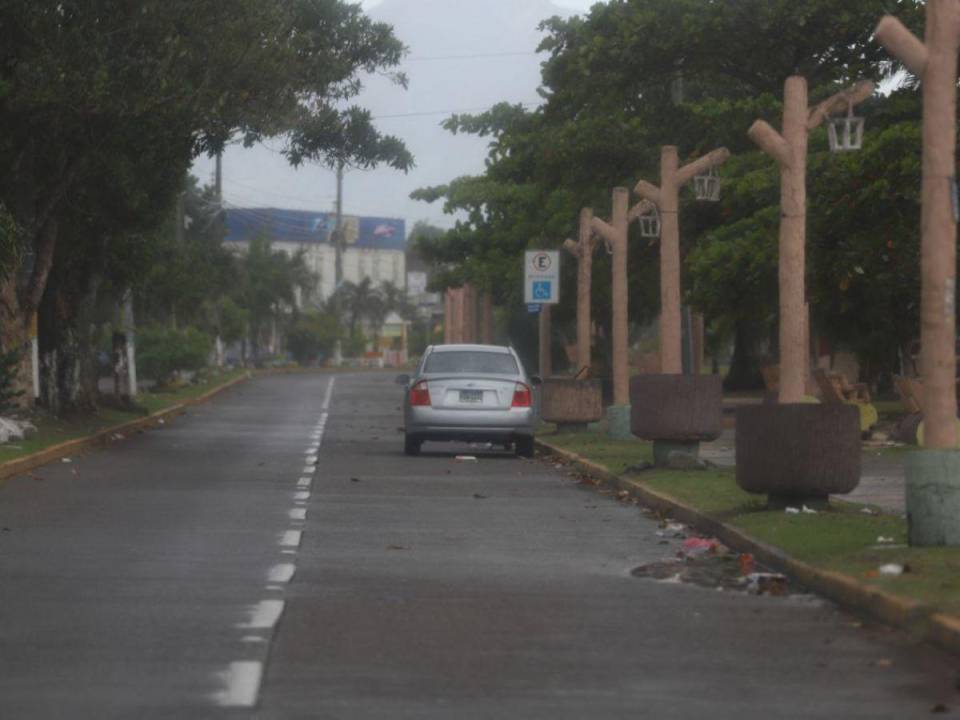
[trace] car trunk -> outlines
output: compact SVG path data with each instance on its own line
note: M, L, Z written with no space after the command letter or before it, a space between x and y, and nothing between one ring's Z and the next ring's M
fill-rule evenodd
M445 375L424 377L428 383L432 408L436 409L493 410L503 410L511 407L516 384L516 380L493 376L467 376Z

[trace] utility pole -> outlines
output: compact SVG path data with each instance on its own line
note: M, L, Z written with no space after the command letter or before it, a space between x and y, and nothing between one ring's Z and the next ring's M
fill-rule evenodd
M217 152L215 166L215 194L218 202L222 201L222 150Z
M338 327L343 328L342 317L343 309L342 296L340 292L343 279L343 251L342 210L344 163L339 161L336 172L336 199L334 240L335 252L335 272L334 309L337 320ZM338 333L334 351L334 363L337 367L342 364L342 344Z

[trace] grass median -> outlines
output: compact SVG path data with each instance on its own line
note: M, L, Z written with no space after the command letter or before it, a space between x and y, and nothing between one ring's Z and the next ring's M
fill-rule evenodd
M145 413L101 407L95 413L77 414L57 418L41 412L36 413L32 420L38 429L24 440L11 442L0 446L0 463L21 458L67 441L87 437L107 429L144 417ZM136 400L150 415L200 396L232 381L246 373L246 370L239 369L209 376L202 381L166 391L141 393Z
M782 549L793 557L825 570L839 572L896 595L922 601L951 614L960 616L960 548L913 548L907 546L907 522L902 517L881 513L877 508L833 500L831 510L810 514L767 510L765 497L745 492L736 484L734 470L681 471L653 469L626 475L630 480L709 515L748 534L757 540ZM617 474L652 458L652 444L637 440L610 440L599 430L585 433L567 434L545 432L537 437L541 441L580 456ZM882 575L878 568L888 564L902 565L907 571L897 576Z

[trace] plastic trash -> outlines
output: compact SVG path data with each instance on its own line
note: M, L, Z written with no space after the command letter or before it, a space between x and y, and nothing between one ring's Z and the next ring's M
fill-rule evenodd
M880 566L879 573L886 576L897 576L902 575L905 571L905 566L900 564L892 563L891 563Z

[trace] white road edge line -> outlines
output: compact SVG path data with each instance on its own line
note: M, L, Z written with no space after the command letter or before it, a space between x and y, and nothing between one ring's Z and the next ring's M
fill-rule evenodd
M215 702L222 707L252 707L256 705L263 673L263 664L258 661L239 661L230 663L227 670L222 674L225 686L226 687L215 695Z

